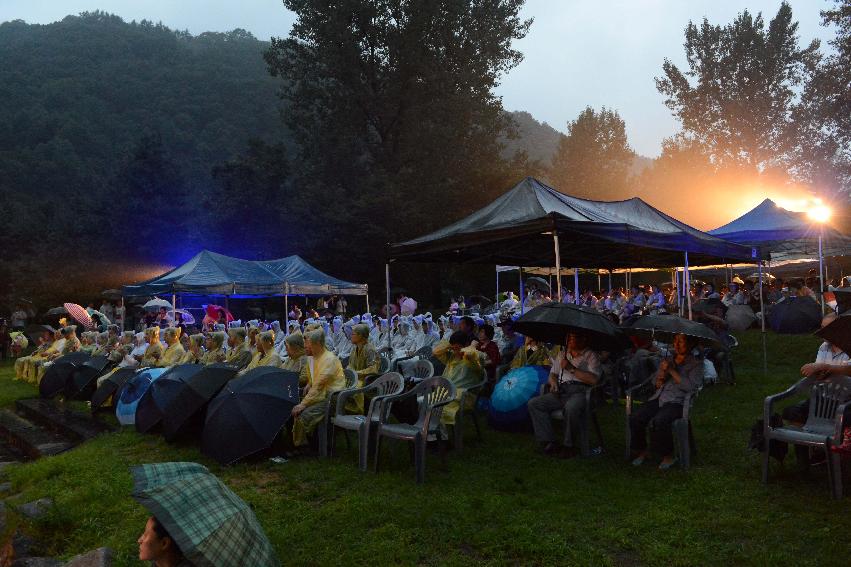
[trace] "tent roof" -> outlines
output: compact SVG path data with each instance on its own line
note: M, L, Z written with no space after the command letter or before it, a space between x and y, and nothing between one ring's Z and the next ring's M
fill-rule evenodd
M594 201L565 195L533 178L529 177L488 205L465 218L430 234L391 246L390 258L408 261L448 261L521 265L555 265L552 230L557 230L559 234L561 265L604 268L669 267L683 265L683 252L688 251L690 264L695 265L751 260L751 248L731 243L693 228L665 214L638 198L613 202Z
M790 211L779 206L770 199L766 199L755 208L727 224L708 232L725 240L750 246L759 246L772 254L772 258L778 260L786 260L818 256L818 238L822 230L824 254L828 256L846 255L851 249L851 239L828 226L821 227L808 219L805 213Z
M266 261L253 261L230 257L204 250L182 265L152 279L133 285L123 286L124 296L134 296L179 293L189 293L203 295L240 295L271 296L289 294L337 294L366 295L367 285L347 282L327 275L310 265L297 255Z

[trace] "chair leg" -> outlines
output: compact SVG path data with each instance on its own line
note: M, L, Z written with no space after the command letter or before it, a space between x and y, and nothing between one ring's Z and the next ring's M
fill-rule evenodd
M328 445L328 454L329 458L333 458L336 447L336 436L337 434L336 427L332 422L330 425L330 431Z
M625 457L628 461L632 455L631 448L631 437L630 420L629 422L630 415L626 414L625 439Z
M689 441L689 424L687 420L683 419L676 419L672 425L672 432L674 436L675 446L679 455L681 466L684 470L688 470L690 466L691 451Z
M351 444L348 433L348 430L343 430L346 443L347 450L351 449Z
M600 449L603 450L605 449L604 441L600 425L597 416L596 412L593 412L591 418L592 416L592 422L594 426L598 441Z
M425 472L425 466L426 448L427 440L422 438L417 438L414 443L415 467L416 480L417 484L421 484L424 482Z
M365 472L367 468L367 464L368 460L370 443L369 442L370 433L372 428L365 422L358 430L358 442L359 440L358 453L359 457L358 462L358 467L360 471Z
M377 474L379 470L380 453L381 445L381 439L380 428L376 433L375 445L374 452L375 450L374 458L374 462L373 471Z
M324 420L320 422L320 423L316 431L316 435L317 439L319 456L322 457L328 457L328 427L327 422Z
M769 448L770 440L767 436L764 441L764 445L762 455L762 480L763 484L767 484L769 477L769 457L770 459Z
M482 436L478 418L477 413L478 412L474 411L472 413L473 422L476 430L477 438L480 442L484 440Z
M462 424L463 414L459 411L456 415L455 423L452 427L453 431L453 442L455 451L459 453L463 452L463 429ZM440 434L438 431L438 437Z
M843 499L843 482L841 466L841 455L829 450L828 465L832 470L833 494L835 499Z
M584 457L591 455L590 448L589 432L590 424L589 425L590 418L590 408L586 407L584 410L580 420L579 419L580 427L579 435L580 437L580 454ZM569 419L569 416L565 415L565 419Z

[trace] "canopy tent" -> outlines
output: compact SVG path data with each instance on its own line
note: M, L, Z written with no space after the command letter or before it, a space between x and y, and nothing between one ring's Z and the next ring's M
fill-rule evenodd
M779 206L770 199L766 199L755 208L727 224L708 232L711 234L732 242L753 247L762 247L763 254L770 253L773 260L780 261L819 257L819 237L822 237L822 256L842 256L851 252L851 239L832 228L809 219L805 213L790 211Z
M682 265L684 251L688 253L692 265L715 264L755 259L757 251L702 232L676 220L637 198L614 202L593 201L565 195L529 176L489 205L459 221L427 235L390 246L390 260L436 262L455 262L542 266L580 266L610 269L648 267L670 267ZM554 239L561 245L554 246Z
M330 276L318 270L296 255L274 260L253 261L230 257L204 250L182 265L152 279L133 285L123 286L124 296L144 296L162 294L192 294L214 296L270 296L339 294L344 295L368 295L367 285L347 282Z

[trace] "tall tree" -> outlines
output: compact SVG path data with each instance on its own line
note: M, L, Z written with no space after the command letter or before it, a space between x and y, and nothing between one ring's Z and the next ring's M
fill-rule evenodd
M681 123L685 137L698 144L716 165L744 166L757 170L785 166L794 152L793 110L798 98L797 92L817 60L819 43L816 39L806 48L800 48L797 32L798 24L793 20L791 7L784 1L767 28L761 14L754 17L747 9L738 15L732 23L724 26L712 25L705 18L699 27L690 21L685 31L685 52L689 68L684 72L668 59L663 63L664 76L656 79L657 88L666 98L666 104Z
M557 188L569 194L602 200L615 199L624 194L629 173L635 154L628 144L624 122L618 112L604 107L598 112L587 106L575 120L567 124L567 135L561 137L556 154L553 156L549 179Z
M271 73L284 79L281 93L287 107L286 123L299 142L300 187L311 189L341 229L326 245L334 252L351 247L352 237L369 248L357 260L380 261L375 248L386 241L417 234L477 206L507 184L507 163L501 156L499 138L513 125L493 90L502 75L521 61L522 55L512 47L512 42L525 36L531 22L518 17L524 0L448 0L401 2L394 0L343 0L334 4L318 0L285 0L284 5L298 16L288 38L274 39L265 56Z

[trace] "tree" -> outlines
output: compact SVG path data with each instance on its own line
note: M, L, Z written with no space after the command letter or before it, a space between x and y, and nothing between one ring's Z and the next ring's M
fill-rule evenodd
M835 51L818 62L802 94L802 100L795 113L797 144L794 165L794 171L798 177L819 188L820 192L829 198L844 194L846 202L851 189L851 0L842 0L835 3L834 9L821 12L825 25L837 25L837 37L830 42Z
M663 65L664 77L656 79L657 88L666 98L665 102L682 124L684 136L701 147L715 165L745 166L755 170L786 166L794 152L794 135L793 113L798 97L795 93L806 80L818 57L819 42L815 40L805 48L800 48L797 35L798 23L793 21L791 7L784 1L766 29L761 13L754 17L746 9L727 26L711 25L706 18L699 27L690 21L685 31L685 47L688 69L684 72L666 58Z
M617 199L625 193L628 175L635 156L627 141L624 122L616 111L604 107L598 112L588 106L576 119L567 125L567 135L561 137L556 154L553 157L549 178L556 188L566 193L601 200Z
M286 124L299 142L299 187L316 194L342 231L326 243L325 251L374 266L383 243L419 233L475 208L507 185L510 165L501 156L499 138L513 126L493 90L502 75L521 61L522 55L512 48L512 42L525 36L531 22L518 17L524 0L451 0L400 2L388 0L343 0L332 5L318 0L285 0L284 5L298 16L288 39L274 39L265 56L271 73L283 79L281 93L287 107ZM363 246L352 247L353 240Z

